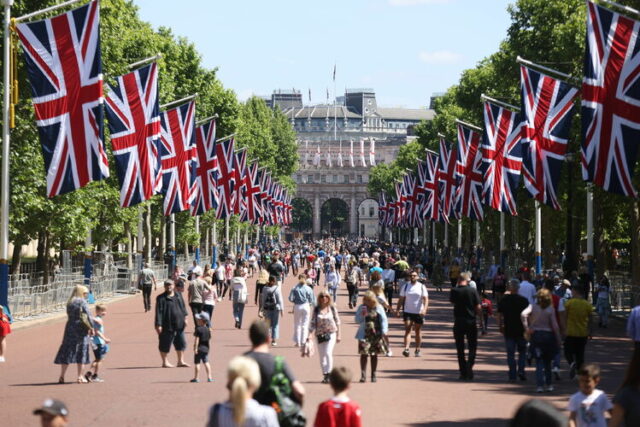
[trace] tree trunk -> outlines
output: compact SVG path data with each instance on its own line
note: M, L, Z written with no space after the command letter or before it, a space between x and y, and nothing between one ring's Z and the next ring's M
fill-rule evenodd
M17 238L14 242L11 267L11 274L20 274L21 264L22 241L22 240Z
M565 246L566 248L566 260L563 268L568 275L577 268L578 253L575 238L575 221L574 217L576 200L574 186L575 164L571 161L567 162L568 170L568 182L567 205L567 215L566 238Z
M40 272L44 272L44 265L46 261L45 248L45 232L41 231L38 234L37 254L36 263L36 271Z
M630 261L631 265L631 273L632 285L636 291L640 285L640 202L636 200L632 200L630 204L631 208L630 216L631 216L630 226L631 228L630 232L631 242L631 257ZM638 303L638 301L633 301L632 306ZM635 292L633 293L636 295L639 293Z
M132 248L132 234L130 228L130 224L125 222L124 227L127 239L127 267L130 271L133 267Z
M160 220L160 243L158 248L158 252L155 259L163 260L166 249L166 239L167 235L166 228L166 217L163 215L161 215Z
M151 206L152 205L148 204L144 216L145 237L144 248L144 257L145 261L150 262L151 260L152 249L154 241L152 235Z
M51 239L48 232L43 232L44 239L43 270L43 285L47 285L49 283L50 267L49 256Z

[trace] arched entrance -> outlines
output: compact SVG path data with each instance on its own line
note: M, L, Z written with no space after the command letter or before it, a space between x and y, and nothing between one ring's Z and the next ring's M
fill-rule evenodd
M331 198L324 202L321 208L321 232L323 236L344 236L349 234L349 206L343 199Z
M379 206L376 200L368 198L362 201L359 205L357 210L358 216L358 237L369 237L373 238L377 237L379 233L378 208Z
M292 201L292 222L289 226L291 230L295 232L310 233L312 229L312 217L313 215L311 203L305 199L301 198L294 198Z

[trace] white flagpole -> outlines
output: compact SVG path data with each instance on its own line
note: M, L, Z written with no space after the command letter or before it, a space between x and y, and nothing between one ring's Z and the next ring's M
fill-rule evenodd
M10 100L11 92L10 71L13 64L11 63L10 38L11 7L13 4L13 0L3 0L4 10L4 60L3 64L4 68L3 83L4 87L3 112L3 124L1 178L0 197L0 304L8 308L8 294L9 276L8 253L9 219L9 167L10 145Z
M52 6L15 18L16 23L29 19L40 14L41 14L59 9L79 2L84 0L69 0L69 1L56 5ZM8 7L11 7L13 3L13 0L3 0L5 4L6 8L8 3ZM6 18L8 15L5 15Z
M541 274L542 270L541 240L541 210L540 203L535 199L535 246L536 274Z

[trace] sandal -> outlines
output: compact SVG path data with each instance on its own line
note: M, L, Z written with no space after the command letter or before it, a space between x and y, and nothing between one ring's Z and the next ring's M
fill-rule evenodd
M65 381L63 377L60 377L58 381L58 384L65 384Z

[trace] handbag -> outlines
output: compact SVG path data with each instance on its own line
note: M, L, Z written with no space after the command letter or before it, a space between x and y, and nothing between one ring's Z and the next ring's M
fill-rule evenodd
M86 312L84 312L81 307L80 309L80 313L79 317L81 326L85 331L87 333L93 329L93 327Z
M331 334L327 333L325 334L320 334L316 335L319 344L329 341L331 338Z

